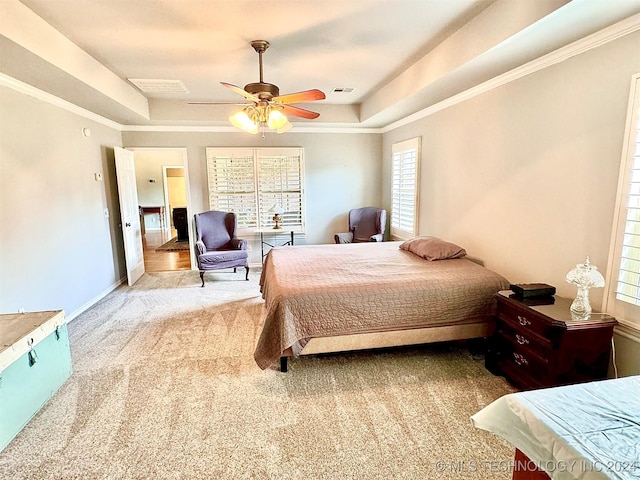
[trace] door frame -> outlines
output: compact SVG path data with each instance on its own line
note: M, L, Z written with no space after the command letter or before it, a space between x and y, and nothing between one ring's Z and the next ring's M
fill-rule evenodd
M181 153L182 165L174 165L177 167L184 167L185 187L186 193L187 211L190 217L192 212L191 191L189 177L188 159L186 147L126 147L135 153L137 151L144 151L148 152L153 151L175 151ZM197 269L196 259L193 252L194 232L193 221L188 221L188 229L190 253L191 269L193 270ZM166 178L164 169L163 168L164 183L163 187L164 191L165 213L165 225L170 225L169 218L170 212L168 212L168 201L166 187Z
M172 212L170 212L169 191L167 171L169 169L174 169L178 168L183 169L183 176L185 179L185 194L187 189L186 176L186 172L183 165L163 165L162 169L164 196L165 214L167 217L165 220L165 224L171 226L172 216Z

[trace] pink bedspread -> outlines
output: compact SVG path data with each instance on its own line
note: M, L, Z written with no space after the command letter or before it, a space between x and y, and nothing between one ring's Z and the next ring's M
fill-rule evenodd
M276 363L284 351L309 338L359 333L449 325L490 319L495 310L494 293L509 288L509 282L501 276L465 258L430 262L409 252L399 249L400 242L277 247L271 250L265 259L260 282L266 313L263 327L254 355L256 363L264 369Z

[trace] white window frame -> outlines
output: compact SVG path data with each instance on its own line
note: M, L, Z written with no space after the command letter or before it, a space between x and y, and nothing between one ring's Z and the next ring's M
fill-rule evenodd
M625 250L624 243L630 243L629 238L625 239L629 201L634 195L630 196L632 185L633 171L636 171L635 187L640 186L637 179L640 161L640 74L636 74L632 78L624 140L621 161L611 243L606 276L607 291L603 303L603 310L615 317L621 325L634 329L636 334L640 333L640 303L634 305L618 298L618 280L621 276L621 261ZM640 261L632 271L640 275ZM640 287L637 295L640 300Z
M209 205L210 210L233 211L238 217L238 233L252 232L274 228L273 213L268 211L276 204L284 209L280 226L293 228L304 233L305 221L304 163L304 152L302 148L295 147L277 148L230 148L206 147L206 153ZM237 163L229 170L229 164Z
M421 137L415 138L392 144L391 179L391 203L390 228L391 238L395 240L405 240L415 237L418 231L419 205L420 166L421 156Z

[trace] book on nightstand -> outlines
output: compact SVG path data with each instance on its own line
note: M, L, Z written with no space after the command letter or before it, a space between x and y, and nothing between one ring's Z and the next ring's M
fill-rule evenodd
M552 296L556 293L556 288L550 285L543 283L523 283L521 284L511 284L510 288L518 297L525 298L547 297Z

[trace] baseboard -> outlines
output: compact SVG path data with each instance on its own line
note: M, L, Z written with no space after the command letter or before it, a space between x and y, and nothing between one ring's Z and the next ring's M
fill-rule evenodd
M116 282L84 304L79 308L70 314L65 314L67 324L73 320L81 314L93 306L99 301L105 297L121 285L127 281L127 277L125 276Z
M614 333L637 343L640 344L640 330L632 326L625 324L619 323L614 329Z

